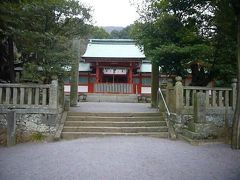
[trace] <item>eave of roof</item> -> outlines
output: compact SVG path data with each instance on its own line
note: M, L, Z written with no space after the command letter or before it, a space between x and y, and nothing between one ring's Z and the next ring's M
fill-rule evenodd
M110 58L127 59L131 58L138 59L144 59L145 57L144 53L140 50L140 48L136 46L135 41L134 41L130 39L123 39L125 40L119 39L110 39L112 40L107 39L103 40L94 39L90 40L85 53L82 57L83 59L88 58Z

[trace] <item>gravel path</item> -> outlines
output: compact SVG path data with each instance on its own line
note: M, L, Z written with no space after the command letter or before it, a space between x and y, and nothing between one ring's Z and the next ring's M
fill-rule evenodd
M0 180L30 180L60 179L69 180L73 179L84 180L164 180L234 180L240 180L240 151L233 150L227 145L220 144L200 146L192 146L184 142L145 137L112 137L108 138L88 138L69 141L65 141L50 143L28 144L21 144L10 148L0 147Z

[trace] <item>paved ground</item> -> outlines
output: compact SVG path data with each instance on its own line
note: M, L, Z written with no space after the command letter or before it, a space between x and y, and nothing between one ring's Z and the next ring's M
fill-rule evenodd
M240 151L233 150L227 145L220 144L216 145L192 146L184 142L153 138L141 137L111 137L109 138L89 138L71 141L64 141L52 143L30 144L20 144L14 147L8 148L0 147L0 179L3 180L49 180L70 179L83 180L174 180L240 180Z
M82 103L78 103L78 107L72 107L71 106L70 111L85 112L106 112L115 113L120 112L124 113L137 112L157 112L157 110L152 108L151 108L149 103L118 103L100 102L80 102Z

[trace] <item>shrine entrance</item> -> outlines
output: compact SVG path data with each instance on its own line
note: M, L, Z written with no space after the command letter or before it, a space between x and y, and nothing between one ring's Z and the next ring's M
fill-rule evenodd
M127 76L115 75L105 75L103 78L103 83L128 83L128 79Z

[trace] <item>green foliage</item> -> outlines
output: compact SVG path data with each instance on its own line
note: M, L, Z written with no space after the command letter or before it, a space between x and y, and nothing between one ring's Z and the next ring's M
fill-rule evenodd
M110 38L110 34L103 29L102 27L93 26L91 27L92 29L90 33L90 38L95 39L108 39Z
M90 25L89 28L89 30L90 32L88 37L92 39L132 39L131 33L132 31L133 25L128 26L119 31L117 30L112 30L111 33L108 33L108 32L103 29L105 28Z
M111 35L110 38L113 39L132 39L131 33L132 31L133 25L130 25L126 27L119 31L115 30L112 31L110 35Z
M31 135L31 139L32 141L36 141L36 142L45 140L46 136L39 132L36 132Z
M236 69L237 65L236 56L236 45L237 41L236 36L237 32L236 23L236 19L234 15L233 9L230 5L228 0L223 0L221 1L216 1L216 6L219 8L216 8L214 22L216 26L217 29L216 34L213 39L213 43L215 50L214 57L216 62L214 66L216 78L219 79L223 80L221 86L223 86L230 85L231 81L231 79L236 77Z
M36 82L40 82L38 81L42 78L41 77L40 73L35 73L38 72L39 72L39 68L36 64L32 63L25 63L23 68L26 70L23 71L22 78L23 79L25 80L23 81Z
M217 78L222 79L225 81L236 75L235 54L236 37L234 36L236 29L236 25L231 6L229 4L228 0L218 1L209 1L195 0L191 1L177 0L157 0L151 1L145 0L144 6L139 10L140 18L134 25L132 34L137 41L139 45L144 46L144 51L148 58L158 63L162 68L165 73L178 75L182 76L186 75L190 67L187 65L200 60L202 62L205 74L205 83L201 83L197 85L204 85L213 78L213 74ZM192 73L192 77L197 74Z
M23 1L4 1L0 3L0 18L1 22L0 31L1 42L3 43L8 37L12 37L15 44L18 50L21 54L19 61L24 62L26 69L24 69L25 78L30 76L26 74L32 74L34 78L33 79L44 76L47 82L51 80L51 76L60 76L64 75L63 67L67 65L71 65L71 61L75 58L71 50L71 40L75 37L84 36L89 32L89 27L86 23L90 22L90 10L75 0L45 0L41 1L35 0L27 0ZM40 67L41 71L35 71L36 67ZM37 73L40 75L35 75Z

